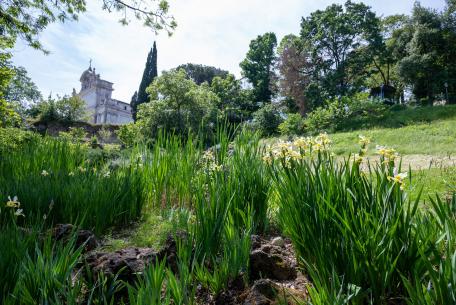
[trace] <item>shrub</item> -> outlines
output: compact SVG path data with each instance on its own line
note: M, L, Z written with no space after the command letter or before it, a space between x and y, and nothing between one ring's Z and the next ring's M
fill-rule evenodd
M328 101L325 106L316 109L307 115L304 123L306 128L309 132L314 134L322 131L329 132L333 132L343 130L357 129L371 127L384 118L387 113L387 106L380 101L367 99L362 94L361 96L347 97L343 97L339 99Z
M34 142L40 140L41 136L35 133L16 128L0 128L0 154L7 151L13 151L21 148Z
M259 132L263 136L269 136L277 133L279 125L283 120L277 106L271 103L266 105L253 113L253 117L252 126L254 130Z
M285 135L289 136L294 135L300 135L304 134L305 130L305 126L303 117L298 113L292 113L294 114L289 114L288 116L278 127L279 130L281 135Z
M103 125L99 131L98 130L98 135L101 140L105 143L109 141L111 139L112 135L112 131L104 125Z
M87 134L84 128L78 127L70 127L68 132L64 132L64 131L59 132L59 137L67 141L75 143L83 143L84 139L86 138Z
M126 147L132 147L136 144L140 143L143 139L143 137L141 133L140 128L137 124L131 123L123 125L122 124L116 132L117 135L120 142Z

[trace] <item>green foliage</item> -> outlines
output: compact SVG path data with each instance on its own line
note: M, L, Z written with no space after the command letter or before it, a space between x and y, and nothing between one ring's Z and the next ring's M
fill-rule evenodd
M21 262L28 253L33 251L39 232L39 226L33 225L29 226L29 232L25 232L20 228L15 225L3 220L0 225L1 230L0 239L2 246L0 249L0 271L2 275L0 279L0 295L2 296L0 299L5 305L5 301L9 292L13 290L21 273ZM1 213L5 214L6 212L2 201L2 205L0 208Z
M300 114L296 113L291 113L293 114L288 114L287 118L278 126L281 135L288 135L286 136L295 135L300 135L304 134L305 130L305 123L303 118Z
M217 101L217 108L220 110L222 118L226 118L229 123L240 123L250 118L252 112L255 108L251 100L250 90L242 89L240 81L235 79L234 75L229 74L225 77L215 76L212 80L210 90L216 94L219 99Z
M331 98L342 96L355 92L359 92L363 85L371 59L365 57L359 48L374 48L383 41L380 34L379 19L366 4L347 1L344 6L335 3L324 10L317 10L301 21L301 38L306 50L311 54L311 61L314 63L311 84L320 91L319 95Z
M281 124L283 120L277 106L273 104L268 104L253 113L253 120L252 125L253 129L259 132L263 136L269 136L277 133L279 125Z
M121 143L126 147L132 147L136 144L140 143L141 142L143 138L138 124L130 123L129 124L121 125L117 131L116 132L118 138Z
M105 125L103 125L99 131L97 133L100 139L104 142L109 142L112 136L112 131Z
M59 132L59 137L67 141L74 142L72 143L78 144L82 144L84 140L87 136L87 133L84 128L72 127L70 127L68 132L62 132L64 131Z
M260 35L255 39L250 42L249 49L244 60L240 64L242 71L242 75L249 80L253 87L253 94L254 102L259 106L264 105L271 102L273 95L271 88L271 83L273 75L273 70L275 58L275 49L277 45L277 39L274 33L271 32Z
M176 71L165 72L152 83L148 90L151 96L151 102L141 106L138 115L138 123L144 135L151 138L155 138L159 134L160 130L186 137L190 133L197 133L201 130L202 134L209 134L216 120L216 111L215 107L218 97L211 91L207 85L198 86L192 80L188 79L185 71L181 69Z
M14 107L4 98L11 80L14 76L14 71L11 66L10 59L12 54L7 50L13 46L13 41L7 39L2 36L0 39L0 127L18 127L21 122L19 115L15 111Z
M55 99L50 96L47 100L42 101L36 105L36 112L38 115L38 119L42 122L62 121L71 123L72 122L82 121L87 117L85 101L78 96L73 96L71 97L65 96L61 98Z
M212 81L215 77L225 78L229 75L228 71L223 70L215 67L202 65L200 64L195 64L190 63L186 64L180 65L175 69L178 70L183 69L187 74L188 77L192 80L198 85L200 85L205 82L211 85Z
M144 275L138 278L138 282L135 286L129 285L128 288L128 292L130 304L143 305L156 305L169 304L169 296L164 297L166 298L168 303L164 303L162 299L162 288L164 284L166 278L165 265L165 260L152 264L145 270Z
M416 211L419 198L414 202L407 202L405 194L402 192L403 176L398 176L401 170L400 164L394 164L394 152L385 152L380 164L369 167L367 172L361 171L359 162L348 159L342 162L335 161L325 149L327 141L323 135L306 145L300 140L295 144L301 157L297 158L286 148L276 162L272 163L272 172L279 210L278 215L283 230L292 240L301 264L312 275L317 275L316 279L325 289L329 287L340 290L335 283L331 283L334 275L341 276L347 284L358 286L362 292L352 304L364 304L369 301L375 304L388 304L388 299L402 294L403 289L401 276L409 274L419 260L418 251L426 253L431 246L431 242L422 236L418 238L415 234ZM400 177L396 181L390 177Z
M15 110L13 106L5 100L0 97L0 126L1 128L10 127L18 127L21 125L22 121L19 115Z
M146 91L147 87L151 85L154 79L158 76L157 65L157 51L156 44L155 40L153 46L149 52L140 85L139 86L139 90L133 95L131 104L132 106L132 110L135 121L136 119L137 113L139 105L150 101L148 94Z
M304 121L306 131L313 133L317 133L322 131L329 132L333 132L337 131L364 128L368 127L372 123L377 122L385 118L387 114L387 108L380 100L370 100L362 95L358 95L351 98L347 97L343 97L339 99L328 101L326 106L318 108L308 114Z
M0 128L0 154L22 149L36 141L40 140L40 136L32 132L16 128Z
M14 76L11 80L5 93L5 99L11 103L16 102L20 107L23 112L30 104L36 103L42 99L41 93L40 92L35 84L27 74L27 71L22 67L14 67Z
M455 243L456 225L454 220L456 209L456 195L454 195L445 202L438 197L430 197L432 208L431 217L428 221L426 229L422 234L433 234L435 239L435 247L431 253L420 252L421 263L418 268L414 268L413 281L404 276L403 280L409 294L407 304L413 305L448 304L452 304L456 302L456 296L454 288L456 284L456 250Z
M28 255L22 263L19 276L15 286L11 294L11 298L17 300L19 304L43 304L53 300L58 301L61 297L63 291L67 288L72 286L73 275L72 273L78 262L81 254L82 248L74 250L74 240L69 242L64 246L60 244L52 245L53 242L49 236L41 247L38 243L35 247L34 257Z
M133 219L139 217L144 200L142 172L137 160L124 160L119 162L117 168L109 168L106 162L92 163L87 158L87 151L84 147L50 139L45 139L36 143L32 143L11 153L1 153L2 161L0 165L0 202L5 202L8 196L17 196L24 207L24 213L29 217L35 216L42 217L45 213L50 222L69 223L79 223L84 227L92 229L98 233L110 227L127 223Z

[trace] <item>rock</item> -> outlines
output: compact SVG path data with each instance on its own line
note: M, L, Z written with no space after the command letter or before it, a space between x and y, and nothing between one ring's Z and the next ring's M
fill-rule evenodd
M261 279L254 282L253 286L245 292L241 297L244 301L240 304L247 305L270 305L287 304L292 305L299 304L298 302L305 299L305 294L296 290L284 287L268 279Z
M281 248L285 247L285 242L283 238L279 236L280 237L276 237L272 239L270 243L272 243L270 244L278 247L283 247Z
M261 247L262 241L261 237L257 235L251 235L251 249L253 250L257 249Z
M128 248L112 252L98 252L89 254L85 259L92 273L92 275L95 279L100 272L110 277L113 277L118 274L120 279L130 283L134 282L137 274L143 272L147 265L156 260L157 254L150 248Z
M263 245L250 253L250 274L252 279L267 278L282 281L295 279L297 275L296 265L296 261L293 255L293 253L285 248L278 247L270 243Z
M167 239L163 248L157 252L150 248L139 248L133 247L127 248L113 252L102 252L92 253L86 256L86 261L91 271L93 276L95 276L100 273L104 273L105 275L112 276L119 274L119 278L127 282L132 283L136 278L136 274L143 272L148 265L162 259L166 258L168 266L177 274L177 244L174 236L170 235ZM177 233L175 236L179 238L184 238L184 233Z
M100 244L94 233L89 230L78 230L71 224L57 224L52 230L51 234L54 240L59 241L68 242L72 235L72 234L76 234L75 246L78 248L85 243L84 252L92 251L97 248Z

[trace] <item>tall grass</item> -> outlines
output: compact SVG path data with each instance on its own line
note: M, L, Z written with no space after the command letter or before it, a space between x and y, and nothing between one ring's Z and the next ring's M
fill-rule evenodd
M329 152L324 149L324 143L309 143L308 151L297 152L282 146L278 162L274 162L271 168L278 198L279 210L278 216L284 232L291 238L302 266L311 274L318 275L314 280L318 281L322 287L334 287L332 280L335 274L343 278L344 283L361 287L358 305L369 301L374 304L387 304L393 299L405 294L401 276L409 274L420 258L418 254L427 243L417 239L414 232L416 214L418 201L408 202L401 188L402 181L394 182L393 176L394 161L383 160L383 164L370 166L367 172L361 171L359 162L348 159L343 162L336 162ZM312 152L312 146L318 146L320 150Z
M49 223L62 222L78 223L82 226L100 233L112 226L125 224L139 216L145 200L145 194L143 188L142 170L137 160L125 160L116 168L110 168L108 163L101 162L93 163L87 158L87 149L57 140L45 139L14 152L1 154L0 171L0 202L6 202L8 196L17 196L26 217L42 216L46 215Z

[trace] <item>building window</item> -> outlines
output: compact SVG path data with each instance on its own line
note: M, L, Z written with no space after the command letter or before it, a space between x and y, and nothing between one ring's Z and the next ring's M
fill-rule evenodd
M124 106L124 110L127 110L127 106Z

